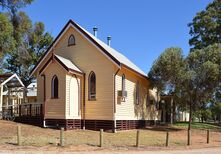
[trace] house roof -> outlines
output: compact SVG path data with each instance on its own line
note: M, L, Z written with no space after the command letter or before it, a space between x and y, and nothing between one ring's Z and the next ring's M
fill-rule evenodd
M62 63L68 70L69 71L75 71L79 73L83 73L79 68L68 59L65 58L55 54L56 55L54 55L56 59Z
M33 83L29 84L27 88L34 88L32 87L37 88L37 82L31 82Z
M125 56L116 50L109 46L105 43L93 35L83 28L78 25L82 30L83 30L92 38L100 45L110 54L117 59L120 63L125 65L136 71L141 74L145 76L147 76L145 72L144 72L132 62Z
M54 46L61 36L66 30L69 26L73 26L76 29L82 34L91 42L97 47L108 57L119 66L125 66L131 70L137 73L146 78L147 78L147 75L138 67L126 57L119 52L109 46L100 40L83 28L76 23L72 20L69 20L69 21L62 30L59 34L55 39L49 48L36 65L31 72L31 76L33 74L45 56L47 56L52 47Z
M49 59L41 69L39 72L40 75L50 63L54 60L56 60L66 71L70 72L74 72L79 74L83 74L83 70L82 72L74 63L67 59L58 55L54 54L53 53Z
M8 85L6 86L10 88L17 87L24 87L24 85L20 79L17 75L18 74L3 74L1 75L0 76L0 86Z

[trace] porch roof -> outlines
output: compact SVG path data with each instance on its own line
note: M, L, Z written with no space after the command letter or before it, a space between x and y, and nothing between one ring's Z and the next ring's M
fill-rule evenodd
M5 84L8 88L23 87L24 87L24 85L20 79L16 74L3 74L1 75L0 76L0 86L4 86Z
M70 60L55 54L54 53L55 58L67 71L71 71L76 72L82 74L83 74L83 71L82 71L71 61Z

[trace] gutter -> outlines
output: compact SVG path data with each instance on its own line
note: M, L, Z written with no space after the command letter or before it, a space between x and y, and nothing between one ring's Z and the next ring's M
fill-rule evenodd
M114 99L113 103L114 107L113 113L114 117L113 120L114 118L114 127L113 132L116 133L116 128L117 130L116 125L116 119L115 115L116 111L116 76L120 70L120 68L119 68L114 75Z
M85 103L85 91L86 87L85 82L86 81L85 78L85 72L83 75L84 84L83 89L83 130L85 130L85 115L86 111L84 110L86 110Z

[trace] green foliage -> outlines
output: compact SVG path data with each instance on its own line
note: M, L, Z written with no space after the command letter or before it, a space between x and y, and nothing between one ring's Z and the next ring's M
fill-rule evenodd
M22 43L18 45L16 50L10 54L6 60L8 65L6 68L11 71L18 74L19 75L26 86L31 83L31 82L33 78L29 76L32 69L34 65L42 55L51 43L53 39L49 33L44 33L44 24L40 22L39 22L34 25L34 26L29 28L27 32L22 35L26 36L24 40L23 37L19 37L22 39Z
M193 122L192 124L192 128L195 129L208 129L212 130L221 131L221 127L219 126L218 126L211 124L207 123L203 123ZM173 127L180 128L186 128L184 129L188 128L188 122L178 122L174 124L173 123Z
M215 43L221 43L221 1L219 0L215 0L207 6L206 9L198 13L197 14L193 19L191 23L187 25L190 27L190 32L189 32L192 37L189 41L189 44L194 47L193 48L197 49L201 49L208 46L209 45L211 45Z
M199 118L199 122L201 119L201 122L204 122L212 119L212 112L208 107L207 109L205 108L198 110L195 112L194 113L194 118L195 116L198 120Z
M219 102L215 103L212 107L212 112L217 115L219 115L217 116L221 115L221 102Z
M158 87L159 90L166 90L164 89L170 88L170 91L174 91L176 86L179 84L179 77L182 73L184 66L184 57L182 51L182 49L178 48L173 48L173 47L165 50L158 58L154 63L148 75L154 82L153 85Z
M31 71L33 67L52 42L53 38L52 37L49 33L45 32L45 28L43 23L42 22L38 22L34 24L32 24L32 22L25 12L20 11L18 10L32 3L33 0L0 0L0 5L3 9L7 9L8 18L7 18L10 22L12 26L12 34L9 35L14 39L15 43L14 44L15 47L6 58L4 68L11 72L18 74L25 85L26 86L27 86L32 82L33 78L29 76Z
M196 110L201 108L204 103L211 99L217 86L220 82L221 72L221 47L219 44L215 44L202 49L197 49L192 52L191 51L187 57L182 57L182 50L178 48L170 48L164 51L156 61L153 65L149 74L150 77L155 81L154 84L159 90L164 91L172 91L178 103L184 103L189 106L190 118L192 118L191 115L192 110ZM205 116L206 114L211 115L207 110L205 114L201 112L201 115L205 118L210 118Z
M10 13L14 14L20 9L25 7L33 2L33 0L0 0L0 7L1 5L3 9L7 9L10 10Z
M1 69L3 66L2 67L3 61L3 59L5 55L14 49L14 38L12 37L13 31L13 27L9 20L8 19L6 14L0 13L0 67L0 71L2 71Z

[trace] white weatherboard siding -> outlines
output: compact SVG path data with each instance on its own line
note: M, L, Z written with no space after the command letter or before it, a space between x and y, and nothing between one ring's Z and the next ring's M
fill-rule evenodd
M126 101L121 101L117 94L117 91L122 89L122 77L121 75L117 75L116 78L116 92L115 90L116 96L116 120L132 120L147 119L146 115L144 113L143 115L143 110L147 110L145 108L146 97L145 99L146 91L146 90L141 83L139 88L140 90L140 102L138 106L136 103L136 95L135 97L136 91L136 79L131 79L133 78L128 79L126 75L125 85L125 89L127 92L127 96L125 100Z
M126 79L125 82L125 89L127 92L127 96L125 100L126 101L121 101L121 100L118 96L118 91L123 89L122 88L122 72L120 72L116 77L116 83L115 81L116 88L115 92L116 96L116 110L115 119L118 120L159 120L161 111L157 110L155 106L156 105L150 105L146 108L148 89L147 85L141 80L135 76L132 75L125 72ZM136 103L136 84L138 80L139 81L140 101L138 106Z

